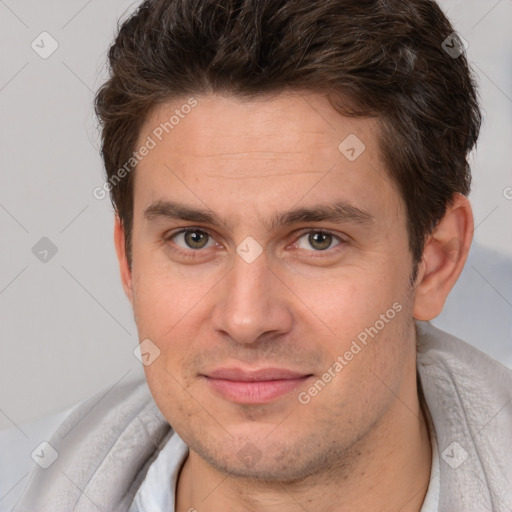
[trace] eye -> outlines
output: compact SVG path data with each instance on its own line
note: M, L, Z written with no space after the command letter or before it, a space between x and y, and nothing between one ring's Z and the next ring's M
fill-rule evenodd
M180 231L169 236L166 240L171 241L181 248L190 250L191 249L196 250L208 248L214 245L214 240L207 232L199 229L188 229Z
M342 242L341 238L327 231L316 230L307 232L300 237L295 244L299 248L308 250L311 246L316 252L325 251L340 244ZM337 241L338 243L332 244Z

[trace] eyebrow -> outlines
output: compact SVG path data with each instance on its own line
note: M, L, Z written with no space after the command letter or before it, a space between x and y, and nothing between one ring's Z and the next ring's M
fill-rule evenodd
M267 229L272 230L279 226L288 225L301 222L322 222L329 221L335 223L352 223L366 225L373 223L374 218L368 211L358 208L346 201L341 200L336 202L322 203L309 207L304 207L274 214L267 224ZM195 208L178 202L158 200L144 210L144 218L150 221L162 219L182 220L194 222L221 226L227 230L231 230L231 226L214 212L206 208Z

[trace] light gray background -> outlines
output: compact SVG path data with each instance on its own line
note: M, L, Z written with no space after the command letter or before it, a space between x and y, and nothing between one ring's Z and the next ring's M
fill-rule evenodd
M69 406L114 383L142 375L141 365L132 353L138 342L130 306L122 290L112 241L113 213L109 199L96 200L91 190L103 184L103 171L99 153L99 136L92 108L93 94L105 77L105 56L119 17L139 3L122 0L45 0L0 0L0 92L1 120L0 227L1 231L0 276L0 428L19 426L26 421ZM440 2L460 34L469 44L467 54L479 78L485 120L478 148L472 159L474 182L471 196L475 215L475 244L462 278L448 302L445 312L434 322L512 366L512 199L512 176L510 171L512 132L512 2L508 0L447 0ZM42 59L30 45L44 30L58 42L58 48L48 59ZM49 237L59 251L44 264L32 253L32 248L42 237Z

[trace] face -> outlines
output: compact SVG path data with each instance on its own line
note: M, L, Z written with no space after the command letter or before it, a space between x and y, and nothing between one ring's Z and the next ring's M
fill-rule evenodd
M396 397L407 397L415 385L415 354L410 279L412 264L407 237L404 204L381 161L376 120L343 118L319 94L283 95L250 101L212 95L196 97L194 108L183 108L189 98L159 106L148 115L139 137L139 148L151 138L156 143L138 165L134 182L133 264L131 278L125 285L134 309L140 339L149 347L145 371L149 386L159 409L192 451L212 466L233 475L288 480L313 474L347 454L388 416ZM174 115L176 119L166 134L160 127Z

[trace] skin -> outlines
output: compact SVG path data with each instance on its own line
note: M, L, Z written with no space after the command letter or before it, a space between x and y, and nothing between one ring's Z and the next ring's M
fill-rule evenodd
M387 173L378 146L378 125L374 119L349 119L341 116L318 94L282 94L251 101L213 95L197 97L198 105L140 162L135 172L132 270L127 263L122 222L116 218L114 235L124 289L133 307L140 340L149 339L160 349L160 356L144 369L150 390L164 416L191 449L177 482L177 511L281 511L420 511L430 477L431 447L416 383L414 318L428 321L439 314L464 265L474 225L468 200L457 194L435 231L428 237L415 283L410 282L414 263L409 251L404 202ZM263 404L238 404L216 393L201 375L215 368L240 365L251 368L280 367L312 375L287 394ZM367 213L371 219L363 222L351 218L269 225L273 215L300 207L306 208L342 200ZM401 305L398 313L305 405L297 397L311 388L367 327L373 326L395 304ZM199 222L162 216L146 217L144 212L157 201L177 201L191 208L212 210L224 223ZM165 122L188 97L161 105L148 114L139 136L140 146L161 122ZM366 147L355 161L349 161L338 149L339 143L354 133ZM264 251L249 264L235 250L250 235ZM175 233L185 228L205 231L205 247L190 246L191 239ZM333 235L317 243L308 236L321 228ZM249 449L253 459L242 459Z

